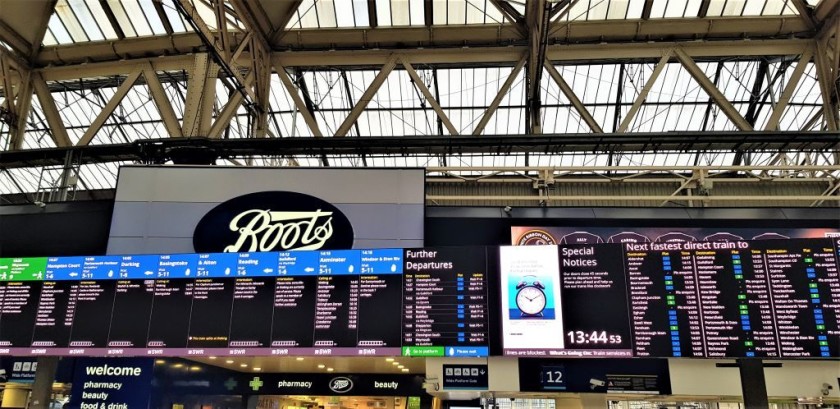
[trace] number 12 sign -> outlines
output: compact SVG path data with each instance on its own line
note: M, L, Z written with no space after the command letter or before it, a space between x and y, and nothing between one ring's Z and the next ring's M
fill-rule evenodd
M566 390L567 388L565 380L566 375L564 366L561 365L557 366L543 366L540 371L541 385L544 390Z

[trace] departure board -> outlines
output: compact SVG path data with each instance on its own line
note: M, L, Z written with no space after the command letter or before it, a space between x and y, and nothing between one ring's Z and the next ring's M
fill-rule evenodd
M0 259L0 355L157 356L236 356L281 355L388 356L417 353L403 347L430 346L457 356L486 356L488 352L488 332L486 254L483 247L464 252L442 249L397 249L105 256ZM421 305L420 310L435 324L424 323L416 327L404 326L406 305ZM405 283L416 279L430 291L418 301L406 294ZM433 254L431 264L406 263L405 254ZM433 263L449 263L443 268ZM411 280L404 273L412 271Z
M553 327L547 325L545 314L531 307L528 300L539 294L526 278L509 292L502 303L518 299L517 308L530 315L503 322L504 354L518 356L575 356L702 357L827 358L840 356L840 239L785 239L742 241L692 241L676 239L647 243L636 240L613 244L544 246L543 257L557 257L558 267L551 272L562 281L558 290L541 283L540 292L552 291L548 298L562 305L562 320ZM502 248L502 280L512 282L533 273L516 266L525 265L535 269L532 256L516 262L517 254L523 247ZM564 343L545 346L544 340L562 338Z

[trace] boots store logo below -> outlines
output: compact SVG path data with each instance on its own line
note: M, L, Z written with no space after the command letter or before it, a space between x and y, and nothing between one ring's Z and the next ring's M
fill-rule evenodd
M353 382L350 378L344 377L336 377L331 380L329 384L329 388L334 392L340 394L349 392L353 387Z
M241 196L220 204L211 210L200 220L195 229L193 237L195 252L253 252L330 249L352 249L354 235L351 223L344 214L331 204L318 198L304 194L293 192L272 191L254 193Z

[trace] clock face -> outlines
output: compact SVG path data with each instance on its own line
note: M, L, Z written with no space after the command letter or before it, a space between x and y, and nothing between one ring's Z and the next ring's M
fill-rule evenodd
M518 291L516 298L516 302L517 306L523 314L534 315L541 313L546 306L546 297L544 291L532 286L526 286Z

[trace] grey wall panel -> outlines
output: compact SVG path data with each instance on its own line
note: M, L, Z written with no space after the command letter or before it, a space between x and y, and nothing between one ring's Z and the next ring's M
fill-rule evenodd
M770 220L777 220L785 218L784 212L780 209L768 208L750 208L746 209L730 208L726 209L716 208L687 208L685 210L691 218L698 219L747 219Z
M110 233L110 237L130 236L137 237L143 237L148 235L148 229L151 219L149 212L150 207L148 202L123 202L114 204Z
M367 169L297 169L205 167L123 167L117 186L116 201L218 202L249 193L272 190L281 190L307 193L332 203L422 203L424 198L423 189L424 171L420 169L401 169L389 170ZM123 186L132 186L124 190Z
M110 236L113 245L109 245L109 253L193 252L193 234L198 223L209 211L221 203L246 194L265 191L289 191L307 194L331 203L343 212L353 226L355 242L368 244L354 247L400 247L400 240L409 240L412 246L422 245L424 230L424 185L425 175L423 169L292 169L217 167L129 166L121 169Z

